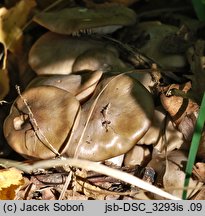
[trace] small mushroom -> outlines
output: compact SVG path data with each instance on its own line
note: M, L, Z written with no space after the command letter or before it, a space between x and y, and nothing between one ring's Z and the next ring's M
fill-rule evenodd
M135 145L132 149L125 154L124 163L125 166L133 166L137 165L146 166L146 164L150 161L151 157L151 153L150 149L146 146Z
M172 151L175 149L179 149L185 142L182 132L181 134L174 125L169 116L166 116L166 112L161 108L163 107L158 107L156 108L155 109L152 124L150 128L144 136L139 140L137 144L144 145L153 145L154 147L154 153L162 153L166 151Z
M136 79L141 83L142 83L145 88L150 92L153 92L153 88L155 85L155 83L152 78L151 74L148 72L136 72L129 74L129 75L135 79Z
M73 72L86 70L90 70L94 71L97 70L101 70L105 72L112 71L125 71L127 67L119 58L118 53L113 51L113 50L105 48L97 48L95 49L91 49L86 51L82 54L77 57L73 65L72 70Z
M90 32L104 33L102 34L111 33L122 26L126 26L133 25L136 21L136 15L134 11L126 7L122 6L117 6L117 5L112 7L91 9L74 7L75 8L67 8L60 11L50 12L42 12L35 16L33 20L51 31L56 33L69 35L81 32L89 33Z
M102 75L102 71L84 71L84 73L67 75L56 75L38 76L31 81L27 88L35 87L45 85L58 87L59 88L67 91L73 94L80 102L84 101L92 94L96 87L96 86Z
M81 117L79 125L74 132L73 137L66 150L65 154L70 157L77 157L95 161L102 161L117 156L121 155L129 151L146 132L149 128L151 123L154 109L152 96L151 95L142 84L130 77L124 74L122 74L117 76L106 78L99 83L91 99L85 103L82 107Z
M9 145L17 152L26 158L37 158L46 159L54 157L61 153L76 120L80 107L78 100L70 93L58 88L51 86L38 86L40 87L31 88L22 93L22 97L18 97L13 104L9 116L5 120L3 125L4 135Z
M113 55L116 55L117 51L114 47L108 45L108 44L85 37L77 38L72 37L63 35L59 35L54 33L48 32L39 38L32 47L29 53L29 64L34 71L39 75L52 74L70 74L73 70L73 66L77 58L82 54L87 51L92 49L96 49L100 48L104 50L105 54L109 53L110 57L112 55L111 52L113 52ZM79 67L83 70L88 70L87 64L83 67L82 63L78 60L75 67ZM93 60L95 63L99 60L99 56L96 61L93 54ZM83 64L87 62L86 58L82 57L84 62ZM115 59L115 65L121 60L116 60L117 56ZM101 68L101 65L103 64L101 60L99 64ZM100 68L95 68L95 70L99 70ZM75 71L79 69L75 69Z

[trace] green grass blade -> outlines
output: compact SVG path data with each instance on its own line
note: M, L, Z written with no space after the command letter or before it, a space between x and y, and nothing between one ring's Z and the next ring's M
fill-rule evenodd
M197 16L200 21L205 21L205 1L203 0L192 0L192 4L196 13Z
M186 174L184 184L184 188L182 196L182 199L186 199L187 197L187 188L189 184L190 179L192 172L193 167L198 149L200 142L201 136L205 121L205 92L204 94L199 112L198 118L197 119L193 136L190 149L189 152L188 159L185 172Z

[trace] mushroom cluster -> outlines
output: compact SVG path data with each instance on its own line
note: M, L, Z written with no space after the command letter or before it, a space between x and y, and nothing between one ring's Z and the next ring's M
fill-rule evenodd
M95 10L75 8L63 10L59 14L51 13L42 13L33 19L51 31L46 33L38 39L32 47L29 54L29 64L38 76L31 81L23 93L16 99L11 108L9 116L5 119L4 126L4 134L10 146L16 151L26 158L39 158L44 159L62 155L69 157L75 157L82 158L94 161L101 161L125 154L141 139L150 127L154 111L154 104L152 96L148 90L136 79L128 74L122 72L126 71L130 66L126 64L120 59L118 49L109 43L88 37L90 36L74 37L71 35L90 30L100 32L115 28L133 24L136 20L136 15L132 10L118 5L117 7L105 9L100 8ZM116 76L108 72L113 72L117 74ZM71 25L75 19L75 26Z
M19 97L14 101L9 114L4 123L4 134L10 146L25 158L37 158L44 159L62 156L80 158L96 161L102 161L118 157L122 159L125 153L124 165L137 164L146 164L151 154L149 145L153 146L155 152L163 153L164 149L160 135L164 126L168 128L170 141L168 147L168 152L183 145L183 139L171 122L165 125L165 114L160 110L155 109L152 95L150 91L154 84L149 73L139 74L132 74L127 72L133 66L122 60L118 48L108 42L89 35L78 35L85 32L109 33L121 27L131 25L136 22L136 15L132 10L122 6L94 9L72 8L63 10L59 12L45 12L34 17L34 21L50 30L40 37L33 45L29 53L29 65L37 75L28 85L22 94L19 91Z
M198 112L199 105L187 98L167 94L168 91L181 90L187 94L191 86L190 82L184 86L175 83L169 86L159 84L166 84L166 70L179 71L188 64L183 53L187 45L185 41L179 53L178 46L173 47L169 44L165 46L167 38L175 37L179 29L170 25L166 25L159 22L142 22L136 25L136 15L134 11L126 7L114 5L107 8L101 7L89 9L76 7L63 9L59 11L42 12L32 18L34 22L49 30L35 41L28 54L29 69L37 75L28 83L23 91L17 88L18 96L13 103L9 114L4 122L3 129L4 135L11 148L25 158L32 159L47 159L59 157L78 158L98 162L111 162L124 168L136 171L136 166L140 170L139 175L144 181L147 177L153 180L148 182L163 186L165 190L177 196L182 196L182 190L175 190L174 188L182 188L185 176L184 164L187 160L187 152L193 132L193 128ZM188 191L189 198L203 185L192 177ZM203 160L205 153L205 129L202 135L201 143L197 156ZM120 38L121 42L113 39L112 36ZM98 35L110 33L111 37ZM135 48L139 48L140 53L136 52ZM130 43L130 47L123 43ZM142 67L141 61L146 64ZM150 174L147 170L151 170Z

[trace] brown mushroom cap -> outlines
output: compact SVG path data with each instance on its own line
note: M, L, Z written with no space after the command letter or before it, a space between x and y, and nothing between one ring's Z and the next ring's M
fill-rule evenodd
M48 29L53 32L61 34L65 34L70 35L76 32L92 29L95 33L101 31L104 33L111 32L117 28L124 26L133 25L136 21L136 15L134 11L126 7L116 5L112 7L92 9L82 8L67 8L60 11L40 13L34 17L34 21ZM106 28L104 32L104 27ZM111 26L111 28L108 27Z
M31 81L27 88L35 87L45 85L58 87L59 88L67 91L71 93L76 96L76 97L79 101L83 101L87 99L93 92L96 86L102 75L102 71L83 71L85 72L79 74L63 75L56 75L38 76Z
M99 83L91 99L83 105L79 126L75 132L73 137L66 151L66 155L70 157L77 157L95 161L105 160L125 153L133 147L136 143L146 132L149 128L151 122L154 109L153 100L151 94L137 81L126 75L120 75L115 77L111 77L103 80ZM93 106L91 114L90 111Z
M58 152L60 153L68 137L69 133L73 126L77 113L79 110L79 102L72 94L58 88L49 86L39 86L41 87L32 88L25 91L22 95L27 102L33 114L33 122L29 117L29 112L27 107L23 101L21 97L18 97L13 104L9 115L6 119L3 126L5 138L6 138L9 145L17 152L26 158L38 158L45 159L50 158L56 156L56 153L53 152L51 146ZM34 121L36 121L38 125L37 128ZM47 143L46 138L48 141Z
M135 145L132 149L125 154L124 163L125 166L133 166L137 165L146 166L146 164L150 161L151 157L151 153L150 149L146 146Z
M161 107L157 107L154 112L152 124L151 126L145 135L139 140L137 144L142 145L154 145L154 149L153 153L163 153L167 152L172 151L175 149L179 149L185 142L183 135L181 132L179 132L172 122L170 117L166 115L166 111ZM165 143L164 136L166 137L166 141Z
M29 53L29 64L34 71L39 75L52 74L71 74L73 65L77 57L86 51L90 49L102 48L105 49L111 49L110 47L106 48L107 44L88 38L84 37L78 38L74 38L69 36L59 35L54 33L48 32L39 38L32 47Z
M93 71L97 70L101 70L105 72L110 71L119 71L124 70L125 72L126 66L119 58L118 53L112 51L112 50L105 48L94 48L96 49L91 49L86 51L82 54L77 57L73 65L72 70L73 72L77 71L88 70L93 70Z

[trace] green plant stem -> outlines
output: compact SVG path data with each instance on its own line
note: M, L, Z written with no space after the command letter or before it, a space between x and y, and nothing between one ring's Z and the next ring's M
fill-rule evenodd
M203 0L192 0L192 4L196 13L197 16L200 21L205 21L205 3L204 5L205 1Z
M184 184L184 188L182 196L182 199L186 199L187 197L187 190L192 172L193 167L198 149L200 143L201 137L203 131L205 120L205 92L204 94L199 112L199 113L195 127L194 134L192 139L191 146L189 151L188 160L185 173L186 173Z

